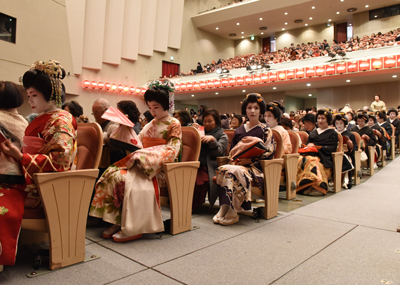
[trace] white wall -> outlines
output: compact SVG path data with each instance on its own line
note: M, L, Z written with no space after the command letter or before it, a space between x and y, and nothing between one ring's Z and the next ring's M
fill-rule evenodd
M400 27L400 15L369 21L369 11L365 12L357 13L353 15L353 32L354 36L362 37L364 35L370 35L374 33L382 32L383 33L396 29Z
M244 55L253 53L257 55L257 54L261 52L262 46L261 42L261 38L255 36L254 40L251 40L251 38L246 38L234 41L235 51L235 56L240 55Z
M325 24L321 25L311 26L288 31L278 32L276 34L276 50L281 49L285 47L290 47L291 43L294 43L295 45L312 41L322 42L325 38L330 44L334 38L334 29L333 24L329 27Z

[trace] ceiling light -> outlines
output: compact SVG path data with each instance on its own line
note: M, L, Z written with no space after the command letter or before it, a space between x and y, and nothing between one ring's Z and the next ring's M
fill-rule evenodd
M244 32L241 32L241 34L244 34Z
M315 6L312 6L312 9L315 9Z
M376 18L377 16L378 15L373 16Z
M263 18L260 18L261 21Z
M245 36L240 37L243 39L244 37Z
M216 27L216 31L217 30L220 28Z
M289 24L287 23L286 21L285 25Z
M194 97L196 95L192 94L191 97Z
M391 77L396 78L397 78L397 75L394 75Z
M240 25L240 23L237 23L237 25Z
M368 8L369 6L370 5L365 5L365 8Z
M351 82L351 80L346 80L346 82Z
M218 95L218 92L216 92L215 95Z
M286 12L283 14L288 15L288 13Z
M344 0L341 0L341 2L344 2Z
M282 28L283 32L285 29L286 28Z
M265 33L262 32L261 34L263 35Z
M305 24L305 26L308 26L308 24Z
M336 14L340 14L340 12L336 12Z
M313 96L311 95L313 94L308 94L309 97Z
M351 22L349 25L350 26L352 26Z
M309 84L308 82L307 86L311 86L310 82Z
M312 20L314 18L310 17L309 20Z
M246 90L242 90L242 92L246 92Z
M331 22L331 19L327 20L330 22Z
M274 87L273 87L274 90L278 88Z

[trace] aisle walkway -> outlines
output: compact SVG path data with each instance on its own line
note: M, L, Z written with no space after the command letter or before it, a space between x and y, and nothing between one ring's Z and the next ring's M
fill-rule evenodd
M33 255L27 246L19 250L16 267L6 267L4 272L0 274L0 284L153 284L333 284L400 284L400 233L395 232L400 223L400 158L397 158L363 184L287 213L282 211L277 218L259 223L246 216L241 216L239 223L228 227L212 224L213 212L205 210L193 216L193 225L201 228L166 239L160 239L155 235L146 235L143 239L125 244L119 244L102 238L101 233L104 227L87 228L87 254L101 255L100 259L29 279L24 275L30 272Z

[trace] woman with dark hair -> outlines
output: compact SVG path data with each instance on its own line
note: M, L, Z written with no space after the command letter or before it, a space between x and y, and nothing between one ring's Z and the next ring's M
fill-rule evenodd
M242 125L243 121L242 116L236 114L232 116L231 121L230 128L232 129L236 129L240 127Z
M201 139L200 166L197 176L193 200L193 210L205 202L206 193L208 192L209 201L212 208L218 196L218 189L216 185L211 182L213 177L215 176L215 170L218 166L216 158L225 155L228 143L228 138L221 126L220 116L217 110L213 109L208 109L203 115L203 120L205 135Z
M70 101L72 102L66 102L62 105L62 109L72 114L72 115L75 119L77 123L88 123L89 121L88 117L84 115L83 114L83 109L78 102L74 101Z
M175 112L174 117L180 121L182 127L183 126L191 126L193 122L191 118L189 113L187 111L183 110L178 110L180 111Z
M396 139L396 144L398 143L400 132L400 120L397 118L398 112L396 109L392 108L390 108L387 113L389 117L388 120L389 123L393 125L396 129L395 128L395 133L394 135Z
M336 131L328 126L332 123L332 114L324 109L317 110L317 116L318 128L316 128L309 133L308 141L306 147L303 148L304 151L302 155L299 159L297 177L297 186L296 191L303 191L303 194L314 196L323 195L327 193L328 187L328 177L331 176L333 167L332 152L336 151L338 142L338 135Z
M4 213L0 215L0 248L4 248L0 252L0 273L4 265L14 265L19 231L21 223L25 197L24 184L25 180L19 163L15 158L7 156L5 153L0 151L0 212ZM20 89L15 83L7 81L0 81L0 131L10 142L20 150L22 149L22 142L25 130L28 124L24 117L17 113L17 108L21 106L23 102L23 97Z
M292 151L292 146L288 132L280 125L282 113L281 106L278 102L270 102L266 107L266 111L264 115L265 120L268 125L269 125L271 129L278 131L281 135L283 140L284 154L290 154Z
M154 118L151 114L149 110L147 110L142 114L144 115L144 119L142 121L141 126L142 130L149 122L151 122Z
M144 95L144 99L154 119L147 124L139 134L139 138L144 148L134 152L109 167L96 184L96 191L90 207L90 215L99 218L114 225L102 233L104 238L112 238L116 242L125 242L140 238L143 233L151 233L162 232L164 228L159 201L159 190L158 183L165 183L161 172L162 163L173 162L178 156L181 145L181 127L179 121L169 115L169 92L173 91L173 83L166 81L153 81Z
M77 125L71 114L60 109L62 105L63 97L63 89L61 80L66 73L57 61L51 60L49 61L37 61L32 65L30 70L24 73L22 81L27 93L29 103L32 107L32 111L39 114L28 126L25 131L23 153L17 145L13 144L13 138L9 135L6 140L0 144L0 148L2 152L20 162L24 175L26 184L23 188L26 192L25 208L32 208L41 206L41 202L33 176L35 173L46 172L57 172L70 170L74 160L76 152L76 133ZM22 207L20 214L22 219L24 204L24 199L14 199L12 211ZM13 106L17 106L21 103L19 103Z
M141 125L139 122L140 111L138 109L136 105L133 101L128 100L124 100L117 103L117 108L128 117L128 118L134 125L133 129L137 135L138 134L139 134L141 130Z
M267 159L272 159L275 152L275 144L273 139L272 130L265 124L259 123L260 115L264 114L266 107L265 102L260 94L256 93L251 93L246 96L242 103L242 114L247 116L248 122L236 129L231 144L231 150L246 137L253 137L261 139L267 149L265 153L259 156L248 158L239 158L235 160L232 159L228 164L218 167L216 173L216 182L219 187L219 194L220 210L213 218L213 222L223 225L229 225L239 222L239 217L238 212L240 212L251 209L251 184L254 180L262 190L263 188L263 175L259 161Z

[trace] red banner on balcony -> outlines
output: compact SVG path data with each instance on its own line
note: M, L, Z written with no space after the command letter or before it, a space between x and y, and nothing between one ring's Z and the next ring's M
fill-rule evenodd
M181 85L180 83L180 87L181 91L186 91L187 90L187 86L186 83L182 83Z
M293 69L289 69L291 70L288 70L286 75L286 79L291 80L289 79L294 79L295 77L295 70Z
M196 90L200 90L200 83L198 82L193 82L193 89Z
M346 63L339 63L336 68L337 74L341 74L346 73L347 68L346 67Z
M244 85L244 81L243 77L236 77L236 84L239 85Z
M230 79L229 77L229 86L235 86L236 84L236 78L235 77L231 77Z
M200 84L200 88L202 89L206 89L207 87L207 82L203 81L201 81Z
M261 83L261 75L254 75L254 79L253 80L254 84L258 84Z
M187 82L186 85L188 91L192 90L193 88L193 82Z
M397 67L400 67L400 55L397 55Z
M229 79L228 78L224 78L223 80L222 78L222 87L228 87L229 85Z
M270 82L274 82L277 81L277 72L275 71L271 72L269 74L269 80Z
M325 70L326 72L325 66L321 65L323 66L317 66L316 71L316 75L319 76L324 76L325 74Z
M359 63L359 70L362 71L369 71L371 69L370 60L371 59L367 59L365 60L360 60Z
M208 84L207 82L208 88L214 88L214 80L208 80Z
M252 75L248 75L246 76L245 77L245 83L248 85L253 84L253 76Z
M262 83L267 83L269 80L269 74L263 74L262 73L261 78Z
M375 58L371 60L372 69L373 69L377 70L382 68L383 66L383 62L382 58Z
M287 71L279 71L278 74L278 79L282 81L282 80L286 80L287 77L286 72Z
M304 78L305 76L305 69L303 68L299 68L297 69L296 70L296 79Z
M334 64L328 64L330 65L326 65L326 75L332 75L336 74L336 65Z
M221 79L215 79L214 82L214 88L220 88L222 85Z
M388 56L384 58L384 67L387 68L391 68L396 67L396 56Z
M347 68L348 72L358 72L359 70L359 62L357 61L350 61L352 62L347 62Z
M176 83L174 85L175 91L180 91L180 84Z
M315 69L317 68L313 67L307 67L306 70L306 77L311 78L311 77L315 77L316 73Z

